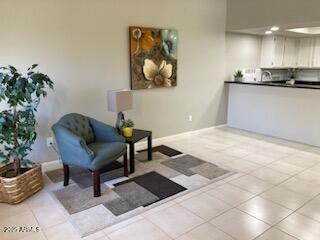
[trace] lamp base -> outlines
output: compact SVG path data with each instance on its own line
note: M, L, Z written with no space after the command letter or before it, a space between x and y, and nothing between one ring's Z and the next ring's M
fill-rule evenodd
M123 112L119 112L117 116L116 124L115 126L119 131L120 129L121 122L125 120Z

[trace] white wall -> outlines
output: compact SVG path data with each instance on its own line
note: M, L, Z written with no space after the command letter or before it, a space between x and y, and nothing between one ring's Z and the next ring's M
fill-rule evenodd
M277 25L285 25L290 26L290 25L298 27L301 26L310 26L314 24L319 25L320 21L319 9L320 9L320 0L227 0L227 30L231 31L244 29L255 28Z
M0 44L0 65L12 64L22 69L34 63L40 64L40 69L51 77L55 83L55 89L41 104L37 117L39 122L38 139L35 145L32 157L34 161L42 162L57 159L56 155L46 147L45 138L51 135L50 126L64 114L71 112L79 112L112 124L115 120L115 114L107 113L106 91L110 89L126 88L130 87L128 26L135 25L177 29L179 33L178 56L178 86L170 89L142 90L134 91L134 110L128 114L135 121L138 128L152 129L156 137L222 124L226 122L226 99L223 82L225 75L225 38L226 4L225 0L97 0L31 0L27 1L15 0L0 0L0 27L1 31ZM187 122L188 115L193 115L193 122Z
M262 41L262 37L253 35L245 34L241 34L227 33L226 36L226 80L231 80L233 75L234 70L238 68L260 68L261 48Z

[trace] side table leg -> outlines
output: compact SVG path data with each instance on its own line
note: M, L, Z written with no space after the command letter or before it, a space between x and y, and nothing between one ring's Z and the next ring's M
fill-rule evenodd
M152 137L151 133L148 137L148 160L151 161L152 159Z
M135 169L135 156L134 143L131 143L129 148L130 150L130 173L134 173Z
M128 166L127 151L123 156L123 162L124 172L124 176L127 177L129 176L128 171Z

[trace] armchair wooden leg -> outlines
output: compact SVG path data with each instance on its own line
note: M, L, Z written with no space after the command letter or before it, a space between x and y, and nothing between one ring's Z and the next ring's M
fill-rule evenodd
M69 166L65 164L63 164L64 174L64 182L63 186L65 186L69 185Z
M127 154L126 152L123 156L123 160L124 174L125 177L128 177L128 161Z
M101 196L100 181L100 174L99 170L94 170L93 173L93 177L94 193L94 197L99 197Z

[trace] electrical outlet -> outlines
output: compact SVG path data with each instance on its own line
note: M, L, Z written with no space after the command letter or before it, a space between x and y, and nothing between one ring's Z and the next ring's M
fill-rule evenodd
M52 137L48 137L47 140L47 147L49 147L49 148L53 146L54 142L54 138Z
M188 120L188 121L192 122L190 121L193 121L193 116L191 115L189 115Z

